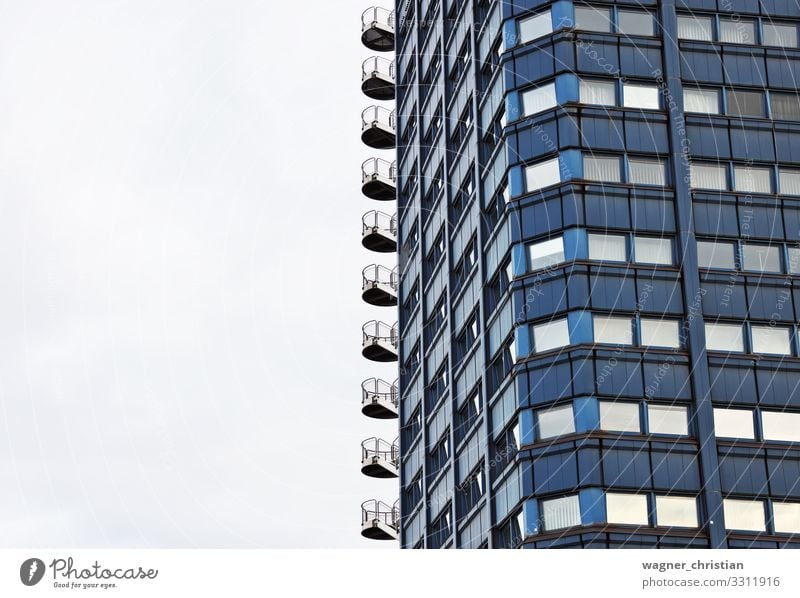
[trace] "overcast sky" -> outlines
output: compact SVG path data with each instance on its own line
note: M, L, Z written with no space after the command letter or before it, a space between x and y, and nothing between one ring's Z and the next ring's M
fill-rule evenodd
M369 363L360 356L361 324L377 315L394 322L392 309L368 307L360 301L361 268L376 258L360 248L360 216L374 204L360 195L360 162L375 153L359 143L360 111L372 102L360 94L360 62L370 54L359 41L363 0L313 0L302 4L269 0L1 0L0 5L0 481L0 547L376 547L360 537L360 502L373 496L391 502L397 497L396 481L367 479L360 475L360 440L373 435L396 436L393 423L370 420L360 414L360 380L377 374L394 380L393 367Z

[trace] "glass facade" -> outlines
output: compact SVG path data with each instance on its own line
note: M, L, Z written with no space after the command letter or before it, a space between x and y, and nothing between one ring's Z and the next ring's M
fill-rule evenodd
M800 344L800 95L799 7L783 0L728 4L696 0L578 2L567 0L403 0L396 3L399 298L399 320L400 538L402 548L779 548L800 545Z

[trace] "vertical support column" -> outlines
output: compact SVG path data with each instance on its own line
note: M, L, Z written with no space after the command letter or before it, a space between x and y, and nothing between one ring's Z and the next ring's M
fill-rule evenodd
M692 211L692 196L690 188L689 147L686 136L683 103L683 90L680 72L680 59L677 37L677 20L674 0L663 0L660 4L660 15L664 34L662 40L665 71L661 83L668 115L671 155L680 243L681 266L687 337L691 368L691 381L695 406L694 426L699 446L699 462L703 483L702 495L707 519L705 527L709 535L711 548L727 548L722 502L718 457L713 424L713 409L710 396L710 379L705 345L704 322L701 303L702 295L700 284Z

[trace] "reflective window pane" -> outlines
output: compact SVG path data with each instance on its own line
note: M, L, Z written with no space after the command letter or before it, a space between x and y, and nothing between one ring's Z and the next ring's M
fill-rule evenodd
M742 330L742 326L738 324L705 323L706 349L713 351L743 352L744 348Z
M596 314L593 318L594 340L597 343L623 344L632 345L632 327L631 320L627 318L598 316Z
M774 528L777 533L800 533L800 503L786 503L774 501L772 505Z
M575 429L572 404L538 411L538 434L539 438L544 439L574 433Z
M556 96L555 83L550 83L533 89L526 90L522 92L522 96L523 114L526 116L535 114L553 108L558 104Z
M637 433L641 432L639 409L638 403L628 403L605 401L599 401L600 423L601 430L620 432L628 432Z
M595 260L612 261L622 262L627 261L626 252L626 237L619 235L591 234L591 232L588 236L588 251L589 259Z
M796 93L771 93L770 97L771 101L772 115L773 119L779 120L800 121L800 96Z
M729 438L755 439L754 431L753 412L750 410L718 408L714 408L714 421L715 433L716 437Z
M549 34L553 32L550 10L524 19L519 22L519 42L523 43L534 40Z
M635 261L639 263L671 265L673 262L673 257L672 240L668 239L636 236L634 240Z
M526 183L528 191L535 191L561 182L559 162L558 158L554 158L543 162L526 167Z
M536 352L541 352L570 345L568 322L566 318L544 323L533 326L533 335L534 347Z
M779 193L787 195L800 195L800 171L785 170L781 168L779 176Z
M574 10L575 16L576 28L581 30L603 32L611 32L611 27L610 10L607 8L583 6L576 6Z
M745 244L742 247L742 268L749 271L768 272L781 272L780 253L780 248L775 246Z
M658 87L653 85L631 84L623 84L623 106L632 108L655 109L660 109L659 91Z
M695 497L661 496L656 496L656 525L664 527L677 527L698 528L697 503Z
M612 493L608 492L606 497L607 522L614 524L627 524L644 526L648 525L648 507L646 495L623 493Z
M649 404L647 408L648 410L648 430L650 434L688 435L688 411L687 407L677 406Z
M684 88L684 108L685 112L690 112L716 114L720 114L719 101L719 92L716 90L707 90L706 89L688 88Z
M651 13L643 11L636 11L620 10L618 14L618 32L623 34L630 35L650 36L654 35L654 19Z
M699 267L710 268L735 269L734 244L726 242L698 241L697 242L698 263Z
M616 105L616 85L615 82L581 79L579 87L579 98L581 103L591 105L606 105L611 106Z
M712 41L712 19L709 17L697 17L685 15L678 15L678 38L683 39L705 41Z
M772 440L790 442L800 442L800 414L794 413L766 411L762 411L761 415L762 421L762 427L765 440Z
M601 182L621 182L620 161L619 157L609 157L583 156L584 179Z
M725 166L721 165L691 163L690 169L691 187L699 189L727 190L727 179Z
M581 521L579 500L577 495L542 501L541 508L542 524L544 531L550 531L575 526L581 525Z
M563 237L559 237L530 245L529 248L530 270L535 270L548 267L562 263L565 261Z
M675 320L668 320L648 318L641 318L640 323L640 335L642 346L673 348L680 348L679 329L679 322Z
M798 46L797 26L793 24L784 24L770 23L762 21L763 37L762 44L768 46L791 47L793 48Z
M723 504L723 509L726 529L733 530L756 531L766 531L764 507L763 502L755 500L724 499Z
M752 349L753 353L764 354L787 355L791 355L790 328L771 326L751 326Z
M772 170L768 168L757 168L745 166L734 166L734 189L738 191L761 193L772 193Z
M720 41L728 43L747 44L751 45L756 43L755 32L755 22L751 20L737 19L720 19Z
M731 115L765 117L764 93L758 91L746 91L729 89L727 92L727 113Z

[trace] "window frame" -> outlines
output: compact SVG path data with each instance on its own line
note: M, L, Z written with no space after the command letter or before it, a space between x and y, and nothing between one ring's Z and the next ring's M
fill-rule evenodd
M689 409L688 405L652 403L648 401L645 406L645 411L647 422L647 430L649 435L666 436L688 436L691 432ZM659 410L681 412L683 416L683 426L680 432L654 430L652 423L655 418L651 410Z
M534 272L540 270L546 270L567 262L563 235L544 239L527 245L528 272ZM560 252L546 254L536 257L533 255L535 250L544 246L559 243L560 243ZM557 261L551 261L551 256L556 256L560 253L561 259ZM533 262L536 261L546 260L546 263L540 265Z
M598 400L599 426L599 430L612 433L641 435L643 431L642 411L640 402L616 400ZM622 426L615 426L607 421L613 418L627 422ZM620 413L611 413L615 409L619 409ZM635 409L636 417L630 417ZM624 413L627 409L630 413Z
M547 9L522 16L516 22L516 32L517 38L515 46L526 44L537 40L552 34L555 30L553 25L551 9L548 7ZM549 31L534 37L526 38L524 36L522 27L524 23L534 21L535 19L544 17L546 15L549 20Z
M552 109L558 106L557 92L555 80L544 83L540 83L522 90L520 90L519 94L521 106L521 118L527 118ZM552 91L552 97L553 103L542 108L538 108L534 111L529 111L526 106L526 97L535 92L546 92ZM542 95L548 95L544 93Z
M755 441L757 437L755 422L755 413L753 409L741 408L735 408L713 407L713 414L714 434L717 439L731 439ZM742 425L745 420L745 414L749 415L749 435L742 436L737 429L735 433L721 433L720 428L727 427L728 430ZM732 417L726 423L722 418L728 416ZM741 421L734 421L736 417L741 417Z

